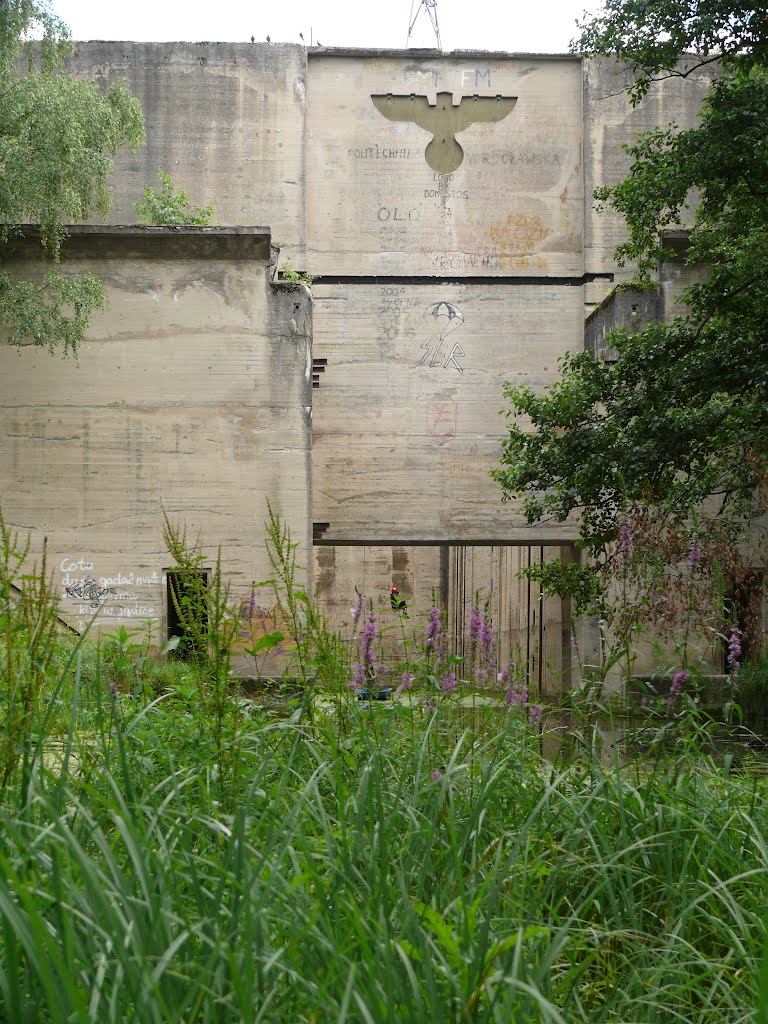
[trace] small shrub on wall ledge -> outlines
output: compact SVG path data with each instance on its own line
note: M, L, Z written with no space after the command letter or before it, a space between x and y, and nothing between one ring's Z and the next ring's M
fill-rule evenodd
M285 259L281 266L281 270L282 280L291 283L300 283L304 284L308 287L312 286L315 277L311 274L299 271L295 269L292 263L289 259Z
M191 206L187 193L184 189L177 187L170 175L159 169L157 175L161 183L155 190L148 185L144 190L142 198L134 204L140 223L159 225L179 225L202 226L211 225L214 212L213 205Z

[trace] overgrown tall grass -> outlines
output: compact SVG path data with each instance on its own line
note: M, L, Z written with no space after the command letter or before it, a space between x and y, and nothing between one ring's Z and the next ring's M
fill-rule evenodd
M410 678L432 680L441 698L425 705L417 690L404 689L402 702L359 701L354 686L340 685L331 701L319 701L311 689L286 712L274 714L268 702L238 701L237 713L212 720L211 705L190 683L149 699L145 689L123 694L86 640L46 662L48 689L26 717L23 737L13 733L12 703L22 691L8 673L24 671L28 630L14 631L0 709L5 748L19 754L0 800L0 1019L11 1022L80 1022L329 1024L333 1022L586 1022L590 1024L757 1021L768 890L767 780L733 773L689 744L627 764L602 765L588 751L554 764L540 756L540 736L512 679L507 698L479 721L451 703L453 662L446 656L438 672L438 624L434 618L421 628L426 647L409 653ZM344 669L369 683L380 668L365 641ZM16 614L8 602L0 610L6 635ZM485 672L480 631L473 668Z
M518 716L500 713L497 728L447 744L436 737L434 716L379 704L350 703L344 734L318 711L311 726L294 717L275 721L253 708L238 740L237 770L221 777L218 748L194 705L163 698L145 707L74 680L73 729L62 749L36 757L23 791L7 792L0 819L4 840L0 861L0 997L4 1019L16 1022L495 1021L740 1021L754 1018L768 891L765 780L728 775L712 761L671 760L630 769L584 761L554 765L541 760L532 732Z

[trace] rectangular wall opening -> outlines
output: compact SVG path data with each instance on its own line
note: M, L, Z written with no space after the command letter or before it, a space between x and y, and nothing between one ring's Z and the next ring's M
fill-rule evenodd
M521 666L529 692L550 697L571 688L571 609L569 599L544 595L538 585L520 573L524 569L560 557L567 561L574 555L570 544L529 545L489 543L388 545L316 543L314 549L314 594L331 627L343 637L352 636L352 612L362 594L365 606L379 615L386 653L394 659L402 650L401 623L389 604L393 585L408 609L407 630L423 631L428 609L436 603L443 611L449 631L455 639L455 653L461 657L467 656L466 639L472 607L485 608L494 628L497 663L487 685L496 686L497 674L509 661Z
M196 660L206 656L208 648L208 617L207 610L209 570L165 569L166 583L167 639L178 638L178 644L172 652L172 656L184 660Z

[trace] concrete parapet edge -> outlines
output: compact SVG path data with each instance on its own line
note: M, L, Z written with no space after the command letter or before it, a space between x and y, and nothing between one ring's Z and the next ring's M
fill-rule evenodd
M270 261L271 228L263 226L179 226L133 225L89 225L70 225L61 252L69 259L118 258L252 260ZM40 229L35 225L19 225L20 234L10 238L0 249L0 260L25 258L31 256L39 257Z

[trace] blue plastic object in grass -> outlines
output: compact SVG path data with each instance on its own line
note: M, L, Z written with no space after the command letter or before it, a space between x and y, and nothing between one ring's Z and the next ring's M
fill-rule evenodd
M361 701L381 701L390 700L392 691L391 688L383 688L375 690L361 689L357 691L357 698Z

